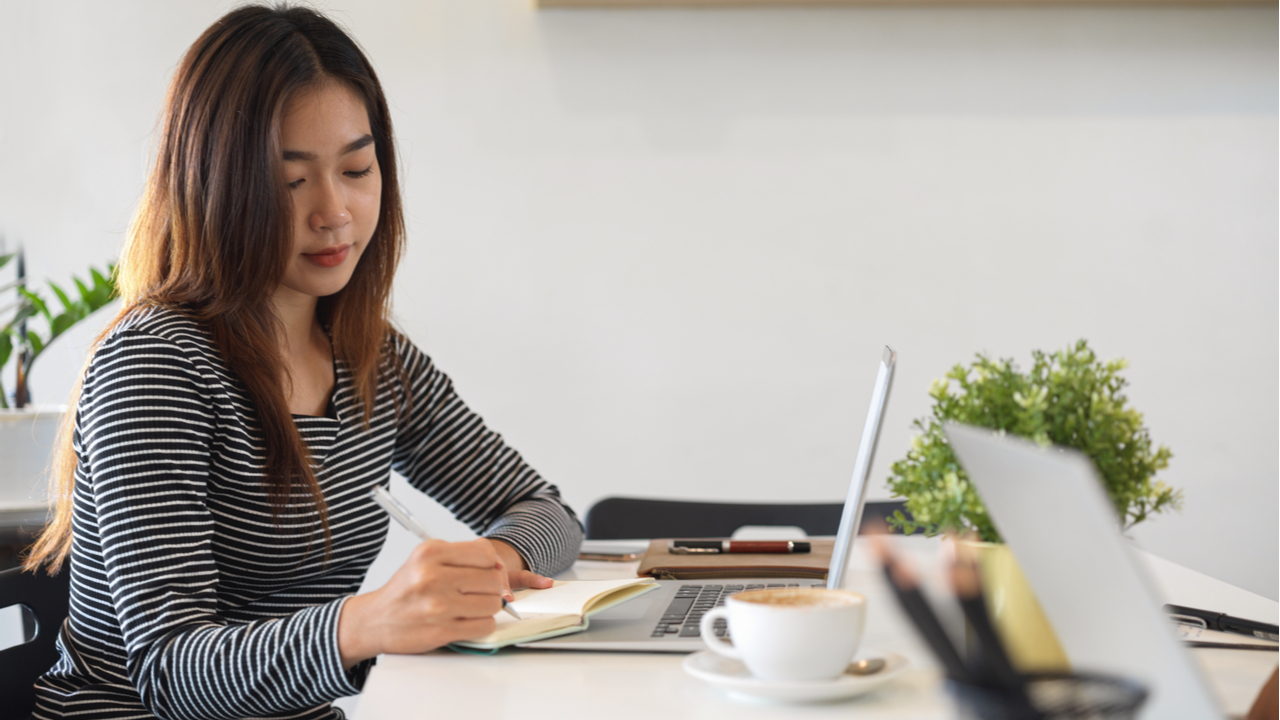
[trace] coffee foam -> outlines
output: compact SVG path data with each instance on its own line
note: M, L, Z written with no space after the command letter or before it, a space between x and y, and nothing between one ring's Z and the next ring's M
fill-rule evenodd
M733 595L732 600L759 605L795 608L830 608L845 607L857 603L861 598L857 594L834 590L829 590L818 588L772 588L774 589L754 590Z

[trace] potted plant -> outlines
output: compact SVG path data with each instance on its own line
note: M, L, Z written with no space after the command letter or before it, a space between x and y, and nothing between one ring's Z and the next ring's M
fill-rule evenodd
M958 363L929 389L934 402L931 415L913 422L918 433L905 457L892 465L888 485L894 494L905 499L910 518L898 511L888 523L909 533L920 527L929 535L947 532L975 538L992 612L1019 667L1025 670L1055 670L1065 666L1065 654L980 499L944 437L941 422L954 421L1026 437L1043 446L1056 445L1077 449L1092 459L1116 511L1118 524L1124 531L1158 513L1181 507L1182 494L1154 476L1169 465L1170 449L1152 443L1141 414L1129 406L1123 391L1127 383L1119 373L1128 366L1123 358L1101 363L1084 339L1072 347L1050 354L1034 350L1031 371L1021 373L1011 359L994 360L980 353L968 368Z
M111 265L105 273L90 267L88 282L73 276L74 294L51 282L47 283L62 309L56 311L42 294L27 285L21 252L0 256L0 270L14 262L17 268L16 280L0 284L0 298L13 292L11 303L0 302L0 457L5 458L0 473L0 526L25 526L42 524L47 468L63 410L61 405L32 405L28 381L34 362L56 338L110 301L115 292ZM13 377L12 393L3 380Z

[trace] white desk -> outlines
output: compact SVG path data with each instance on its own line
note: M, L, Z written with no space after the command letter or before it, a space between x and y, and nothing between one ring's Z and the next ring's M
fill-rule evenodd
M735 699L683 672L681 654L599 653L506 649L493 656L467 656L444 650L415 656L382 656L356 706L355 720L406 720L414 718L517 718L531 720L599 717L613 720L694 718L698 720L792 718L950 718L954 714L940 682L941 674L926 647L918 640L868 557L859 553L852 563L851 586L868 597L869 611L864 646L904 654L913 665L902 675L874 692L842 702L811 705L781 705ZM1150 555L1145 556L1168 601L1274 623L1280 616L1280 604ZM1273 651L1193 650L1229 713L1242 716L1278 660ZM637 564L579 562L564 578L591 579L632 574ZM938 540L914 537L898 539L902 548L917 557L921 566L935 562ZM950 621L958 622L958 611L951 610ZM952 606L938 603L940 613Z

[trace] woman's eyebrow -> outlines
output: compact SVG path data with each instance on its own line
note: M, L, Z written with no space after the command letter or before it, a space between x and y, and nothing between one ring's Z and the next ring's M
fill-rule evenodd
M283 151L283 159L286 161L313 161L318 160L318 156L314 153L308 151L290 150ZM374 139L371 135L367 134L350 143L341 151L340 156L346 155L359 150L373 143Z

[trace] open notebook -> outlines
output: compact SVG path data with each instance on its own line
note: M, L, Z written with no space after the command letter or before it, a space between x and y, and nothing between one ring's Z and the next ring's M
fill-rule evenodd
M522 616L521 620L501 611L495 615L497 625L494 631L485 636L452 644L460 648L472 650L493 650L519 642L529 642L580 631L586 629L591 615L659 587L653 579L645 577L608 580L574 581L556 581L553 587L545 589L528 589L516 591L512 607Z

